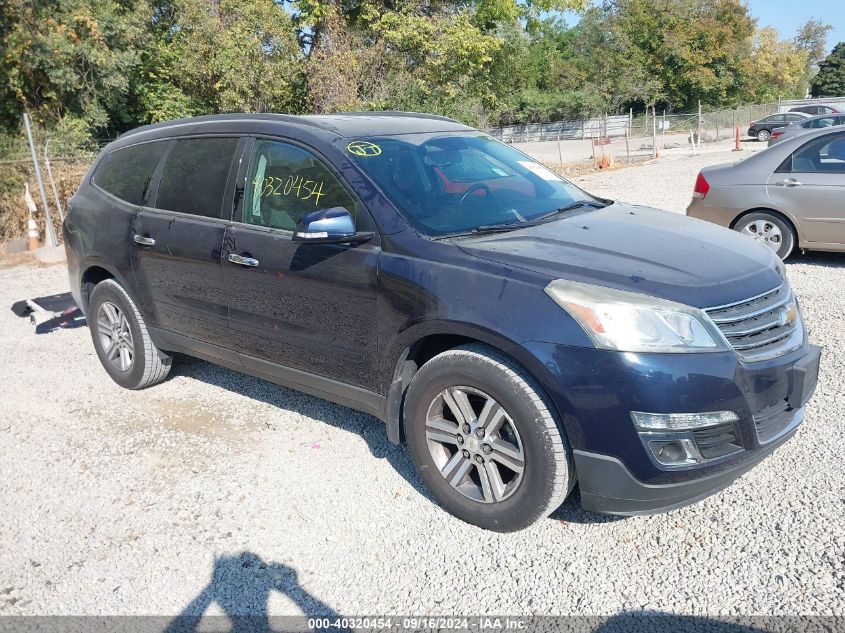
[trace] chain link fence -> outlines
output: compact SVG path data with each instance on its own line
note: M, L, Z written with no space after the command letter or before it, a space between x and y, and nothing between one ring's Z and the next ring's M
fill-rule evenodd
M674 134L690 134L696 131L703 142L733 137L736 124L744 134L751 122L778 112L779 102L741 106L733 109L684 113L656 112L656 116L650 113L607 116L581 120L562 121L542 124L528 124L489 129L488 134L507 143L525 143L564 140L584 140L620 137L635 139L650 139L656 131L657 135Z

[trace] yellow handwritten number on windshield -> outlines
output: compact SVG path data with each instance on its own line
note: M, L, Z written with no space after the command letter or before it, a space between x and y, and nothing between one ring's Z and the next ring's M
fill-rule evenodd
M371 157L380 155L383 152L379 146L369 142L363 141L354 141L348 144L347 148L350 153L357 156L366 157Z

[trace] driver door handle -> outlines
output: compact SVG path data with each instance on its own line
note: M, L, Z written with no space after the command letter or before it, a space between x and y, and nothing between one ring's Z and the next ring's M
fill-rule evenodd
M138 234L133 235L133 241L140 245L147 246L152 246L156 244L155 239L151 238L151 237Z
M229 254L228 259L231 262L240 265L250 267L255 267L259 265L259 261L256 259L235 254Z
M788 178L783 181L780 181L775 184L778 186L783 186L789 188L802 186L802 183L796 179L792 178Z

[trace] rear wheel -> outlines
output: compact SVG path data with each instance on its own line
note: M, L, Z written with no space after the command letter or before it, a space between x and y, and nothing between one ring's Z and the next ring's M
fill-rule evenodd
M116 383L128 389L140 389L158 383L168 375L172 362L172 357L158 349L151 340L143 319L135 304L119 283L112 279L107 279L96 285L92 292L87 312L88 322L96 352L105 370Z
M415 376L408 390L405 407L405 429L410 452L420 473L439 503L448 511L464 521L489 529L504 532L522 529L554 511L566 498L575 481L571 451L565 435L540 388L525 371L499 352L482 345L467 345L440 354L424 365Z
M753 212L740 219L734 227L736 231L755 238L776 252L781 259L786 259L793 251L796 238L792 227L778 215L767 212Z
M763 129L758 132L757 136L757 140L761 142L766 142L771 138L771 134L769 130Z

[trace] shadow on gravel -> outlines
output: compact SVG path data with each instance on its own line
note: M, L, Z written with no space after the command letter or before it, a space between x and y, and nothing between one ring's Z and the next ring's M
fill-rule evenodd
M216 558L210 582L165 628L164 633L189 633L197 631L224 630L233 633L268 633L275 630L271 625L268 609L268 602L271 592L276 591L286 595L306 616L338 617L338 613L302 588L295 570L284 564L266 562L252 552L245 551L233 556ZM228 621L223 623L223 616L202 616L213 603L217 604L224 613Z
M800 251L796 251L784 262L788 266L791 264L806 264L830 268L845 268L845 253L810 251L803 255Z
M372 416L257 378L188 356L180 356L171 375L184 375L270 405L276 408L293 412L319 420L340 429L358 434L365 440L372 455L379 459L384 459L420 494L433 503L432 497L418 475L404 445L394 445L388 441L384 423Z
M783 619L765 616L755 617L728 617L721 619L652 611L632 611L619 614L608 619L594 627L588 623L583 633L629 633L634 630L640 633L666 633L670 632L697 633L762 633L772 630L769 626L783 624ZM782 630L800 631L806 629L787 627ZM792 618L792 624L800 624L800 618Z
M591 524L599 524L617 522L627 519L628 517L617 515L611 515L591 512L583 510L581 506L580 491L577 484L575 488L563 504L549 516L550 519L560 521L564 523Z

